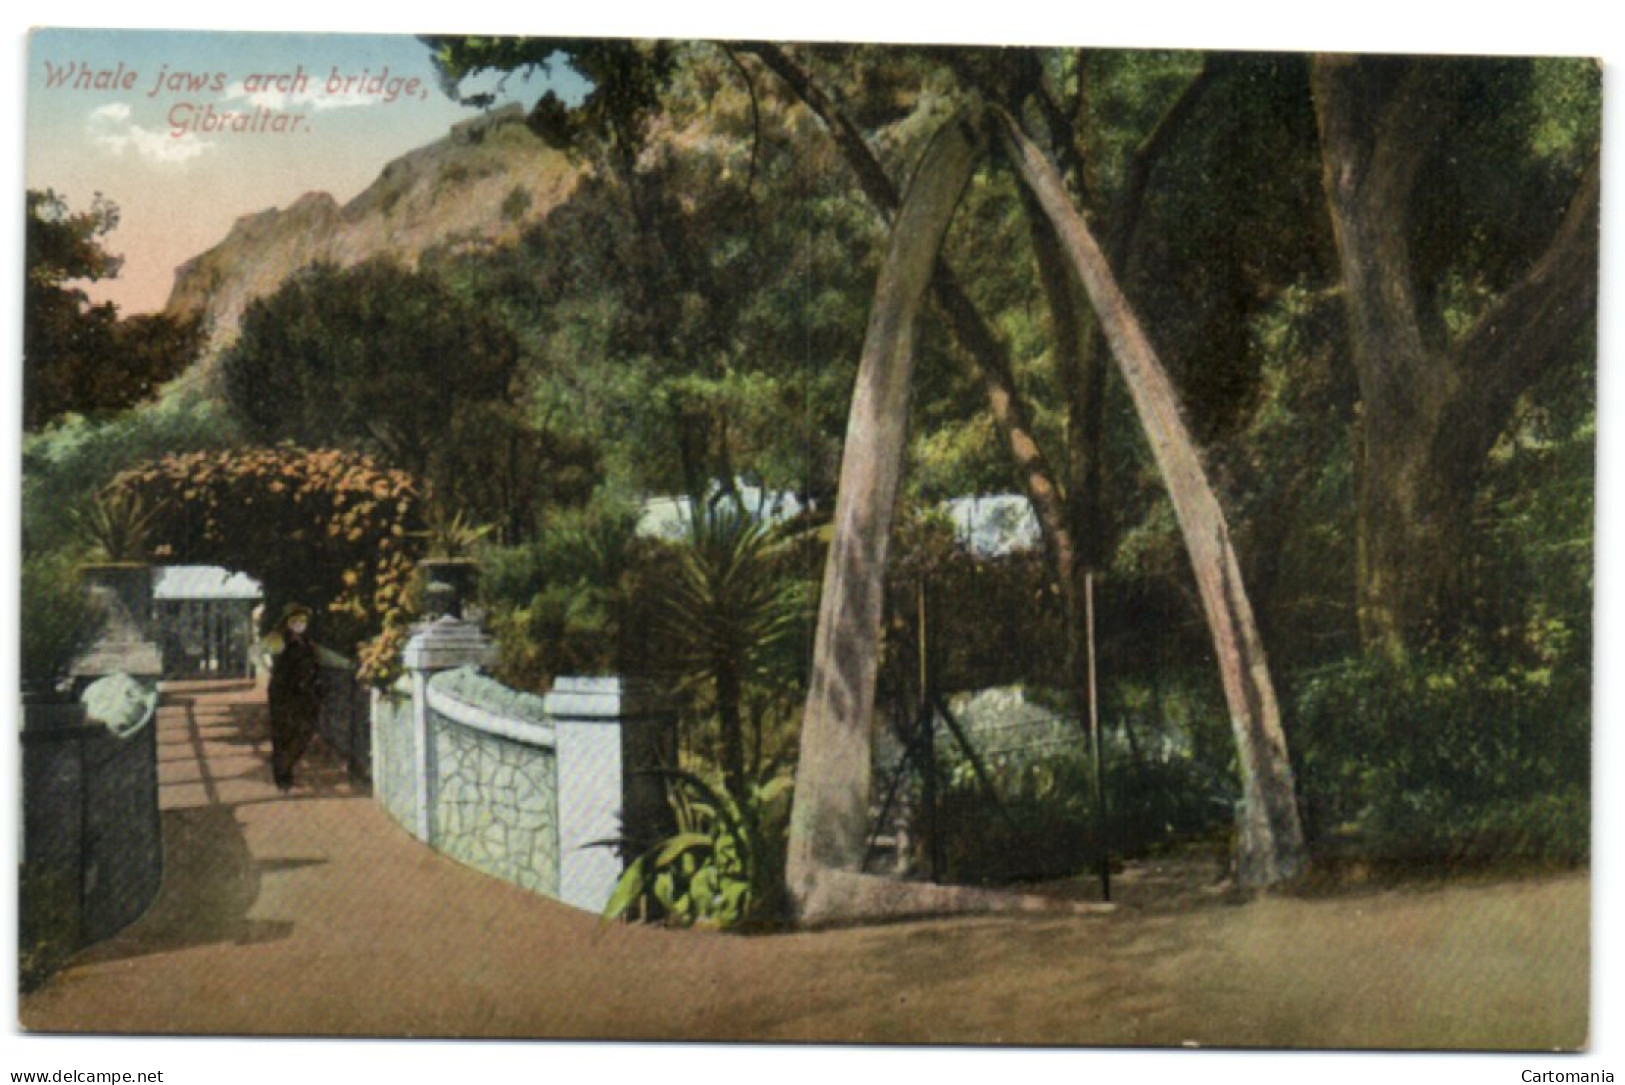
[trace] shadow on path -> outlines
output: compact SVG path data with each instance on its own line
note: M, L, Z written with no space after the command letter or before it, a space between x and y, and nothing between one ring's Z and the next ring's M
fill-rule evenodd
M264 871L285 868L286 860L256 861L249 849L234 807L216 806L167 811L163 816L165 872L161 893L147 914L124 932L83 952L75 963L92 963L117 961L215 943L261 944L289 936L293 922L250 919L249 913L259 896ZM293 865L312 865L323 860L293 860Z
M343 763L318 738L299 767L297 787L289 794L275 790L269 766L269 727L263 687L252 681L174 683L165 687L159 715L160 801L164 847L164 871L161 892L147 913L123 932L80 953L75 964L95 965L216 944L260 945L289 937L296 921L252 915L265 889L266 878L328 863L328 858L256 854L246 828L254 809L290 808L311 800L355 797L366 792L350 781Z

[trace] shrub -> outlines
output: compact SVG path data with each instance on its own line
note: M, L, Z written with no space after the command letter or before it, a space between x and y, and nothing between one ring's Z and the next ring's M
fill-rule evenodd
M984 884L1069 875L1085 869L1096 861L1101 849L1089 762L1081 746L1071 755L1049 754L1024 760L1018 765L995 761L989 765L997 801L986 792L965 763L951 754L939 757L939 763L949 762L947 779L938 796L937 828L942 837L943 879L955 882ZM924 810L920 807L914 826L922 847L926 848ZM923 851L915 864L928 866Z
M21 589L21 677L26 689L50 690L66 674L74 658L90 644L98 629L98 617L81 584L73 560L61 554L27 558L23 563Z
M658 545L635 537L636 512L628 507L609 504L580 509L562 509L550 516L536 541L512 547L488 547L484 550L481 595L502 653L497 669L499 678L518 689L545 690L557 675L643 670L638 646L649 621L636 619L648 566L657 559Z
M1297 681L1297 711L1289 741L1298 763L1298 786L1312 843L1324 850L1347 839L1366 858L1382 861L1436 863L1511 861L1583 862L1589 855L1589 685L1586 674L1555 678L1550 670L1512 665L1494 667L1463 652L1455 657L1404 667L1377 661L1356 661L1321 670Z
M910 670L916 667L913 626L922 582L928 593L929 634L935 655L936 683L942 689L976 689L1023 683L1065 688L1064 633L1058 595L1041 551L1020 551L992 558L973 554L956 543L952 524L939 515L905 514L897 525L887 573L887 612L894 617L887 629L888 656ZM882 675L883 683L896 684L895 676Z
M677 830L630 863L605 908L605 919L632 916L647 920L660 919L674 926L735 927L753 919L776 918L784 905L783 878L790 778L770 771L735 798L694 774L675 770L666 773L667 795Z
M370 454L434 487L439 496L512 542L523 537L541 500L577 492L595 460L592 449L532 426L519 344L493 303L475 300L428 269L404 267L386 258L350 266L316 263L287 278L275 292L250 303L242 315L240 336L219 358L221 390L237 421L259 442L341 447Z
M23 510L25 549L32 553L73 548L79 540L72 514L99 493L121 472L169 454L234 447L240 440L238 431L221 406L196 394L182 392L103 422L71 417L23 440Z
M1103 838L1094 797L1093 763L1081 733L1070 743L1044 742L987 757L984 763L998 801L988 794L960 749L945 735L938 735L938 761L945 784L939 795L938 825L944 837L945 877L958 882L987 883L1071 875L1095 866L1104 847L1113 859L1130 858L1176 842L1202 838L1224 830L1233 820L1233 787L1182 754L1135 760L1107 744L1103 780L1107 798L1107 819Z

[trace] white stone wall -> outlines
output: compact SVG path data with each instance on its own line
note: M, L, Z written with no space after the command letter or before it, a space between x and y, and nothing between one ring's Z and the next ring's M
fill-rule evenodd
M523 888L553 896L559 896L558 771L553 749L515 741L465 726L431 709L430 726L438 775L432 826L434 846L452 858Z
M478 666L491 657L491 644L475 625L447 617L422 626L402 654L407 673L395 694L373 694L372 737L375 793L390 815L418 839L473 868L590 911L602 912L624 868L621 850L613 845L632 824L659 835L664 807L656 768L675 761L674 717L646 687L620 678L561 678L545 699L510 689L481 672Z
M372 691L372 763L374 795L390 816L409 831L414 831L418 803L416 766L411 699L409 690L398 687L393 691Z

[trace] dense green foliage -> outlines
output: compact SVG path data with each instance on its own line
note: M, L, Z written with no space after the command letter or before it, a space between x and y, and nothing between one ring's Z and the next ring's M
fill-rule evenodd
M573 69L587 89L581 98L543 97L528 124L582 166L573 194L511 247L449 246L409 271L386 263L308 269L250 309L223 367L228 406L178 395L119 417L61 419L25 441L24 534L28 552L82 552L69 511L123 470L160 455L288 440L374 457L367 478L421 477L450 512L495 529L475 547L506 682L537 690L560 674L628 670L659 675L684 694L684 764L727 783L708 829L709 866L695 843L644 864L673 874L664 908L715 919L720 884L683 898L701 869L725 874L714 829L775 757L793 755L823 550L811 526L791 541L734 513L695 518L689 539L640 538L637 500L648 495L726 496L737 479L831 506L857 359L892 212L829 119L845 120L887 184L900 191L940 121L970 97L1004 106L1054 157L1169 371L1235 540L1283 708L1302 807L1316 853L1406 861L1583 860L1588 853L1595 337L1584 292L1518 367L1495 371L1498 401L1390 468L1392 404L1431 402L1487 315L1527 294L1530 269L1560 240L1599 143L1600 85L1594 64L1560 60L1350 60L1345 108L1367 119L1417 93L1450 124L1360 127L1415 172L1366 214L1404 226L1408 265L1389 258L1377 280L1410 292L1419 348L1413 367L1380 385L1340 254L1325 166L1338 141L1325 73L1307 56L813 45L785 49L808 87L747 45L439 38L428 41L454 92L501 95L489 78L532 68ZM891 544L880 716L906 718L917 697L918 607L925 590L934 684L945 693L1019 684L1044 691L1063 720L1081 717L1066 579L1091 567L1114 854L1223 830L1238 790L1224 704L1180 532L1132 406L1085 305L1073 332L1040 262L1044 235L1007 164L991 152L962 200L943 256L998 344L1062 515L1039 550L974 557L930 509L945 499L1027 486L981 371L936 308L922 321L902 516ZM1082 744L1015 752L992 767L1009 818L989 812L983 786L942 746L943 830L951 874L981 878L1083 869L1099 846ZM231 530L318 571L275 573L277 594L308 594L373 634L398 600L379 600L378 560L404 560L406 546L340 529L340 552L286 546L295 530L314 543L347 511L334 490L285 525L248 512ZM271 499L264 451L205 458L230 485L165 476L166 499L192 511L186 552L266 574L280 558L202 545L207 500ZM99 246L111 209L74 216L30 199L30 215L68 228L30 238L30 266L113 270ZM1373 541L1394 540L1428 584L1391 608L1432 608L1421 620L1374 624ZM1423 478L1451 479L1449 517L1400 517L1383 500ZM1073 534L1081 569L1057 568L1056 526ZM417 530L404 507L378 521Z
M763 85L754 106L740 75L718 51L685 51L685 63L674 73L658 124L645 117L636 169L583 133L574 146L595 171L517 249L492 256L449 256L434 266L512 324L525 352L532 423L599 452L605 478L630 492L705 493L713 480L746 475L775 488L831 495L854 359L851 345L861 336L879 232L871 214L851 201L829 150L806 138L790 105Z
M685 534L673 540L639 536L636 511L607 498L586 508L554 510L536 539L518 546L484 548L481 595L500 648L499 675L520 688L543 689L559 674L633 673L655 678L676 697L683 717L684 748L714 767L734 786L792 752L811 623L810 540L787 529L771 529L752 518L736 502L721 497L687 520Z
M170 453L224 449L236 446L242 439L225 407L193 391L176 391L145 407L98 421L81 417L65 419L27 437L23 441L23 546L27 553L78 553L87 547L75 523L75 512L99 493L122 471Z
M49 691L57 680L66 674L75 657L89 645L100 624L72 561L64 555L43 555L25 559L22 565L20 603L21 635L21 678L25 688L34 691Z
M1301 797L1316 838L1330 856L1346 852L1390 862L1491 862L1513 856L1568 864L1589 856L1589 685L1545 668L1501 667L1469 652L1405 669L1377 661L1336 665L1301 679L1294 736L1300 750Z
M635 537L636 513L632 508L607 500L589 508L554 510L535 539L514 546L483 549L481 595L501 653L497 674L519 689L544 689L560 674L592 674L645 671L647 632L652 621L649 585L659 577L662 563L658 546Z
M515 407L523 398L515 338L487 309L454 292L434 276L378 260L347 269L317 264L293 276L275 293L248 306L239 337L221 360L225 397L248 435L267 444L285 440L308 447L344 447L364 452L429 483L440 501L500 527L508 537L529 530L535 505L572 490L568 473L581 470L580 458L519 417Z
M944 782L938 801L944 880L975 883L1062 878L1097 869L1103 849L1112 859L1143 857L1156 847L1220 840L1233 821L1234 789L1227 775L1213 772L1184 754L1140 761L1122 750L1111 757L1105 777L1109 816L1104 833L1097 815L1087 745L1080 731L1068 742L1046 745L1040 742L989 758L991 794L975 776L961 752L940 738L939 770ZM928 869L929 855L914 856L915 869ZM1078 732L1075 720L1065 722Z
M153 397L164 382L177 375L197 357L203 344L203 328L195 321L175 319L165 314L150 314L121 319L113 303L92 303L82 285L117 276L122 260L104 250L101 239L119 224L118 207L98 194L89 211L71 213L64 198L51 190L27 192L26 269L23 316L24 425L31 431L67 414L105 415Z
M889 690L908 697L917 684L920 607L925 605L934 685L938 690L961 691L1024 683L1062 689L1065 681L1059 609L1054 588L1041 555L1028 549L992 556L978 556L961 545L946 517L909 509L895 533L893 557L888 567L888 648L881 680Z

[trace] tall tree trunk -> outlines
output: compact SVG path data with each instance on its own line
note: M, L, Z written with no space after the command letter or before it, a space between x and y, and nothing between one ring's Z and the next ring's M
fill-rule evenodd
M1001 114L1000 133L1012 161L1048 216L1093 305L1146 432L1180 525L1214 643L1238 752L1244 797L1236 860L1238 882L1263 886L1293 876L1303 867L1305 856L1292 774L1273 685L1224 518L1181 415L1175 391L1119 287L1092 233L1073 207L1057 171L1007 114Z
M742 803L747 797L747 785L745 769L745 745L742 709L743 693L741 680L734 661L728 658L718 658L713 665L721 745L721 763L726 791Z
M1440 485L1427 466L1448 390L1446 367L1426 348L1413 290L1406 218L1412 183L1435 133L1449 118L1430 68L1412 62L1396 74L1397 61L1384 60L1380 79L1356 57L1317 58L1313 78L1322 143L1323 179L1339 254L1362 410L1357 466L1357 605L1362 638L1369 647L1399 658L1442 596L1444 565L1454 554L1465 512L1465 495Z
M1454 114L1451 62L1323 55L1313 61L1312 78L1321 143L1323 184L1338 251L1352 358L1361 398L1357 525L1357 599L1362 637L1369 651L1401 661L1427 640L1452 633L1460 601L1459 558L1468 540L1472 495L1492 445L1505 428L1517 399L1537 377L1551 352L1562 348L1596 311L1599 170L1593 161L1545 251L1455 345L1427 341L1414 285L1407 225L1412 192L1436 135Z

